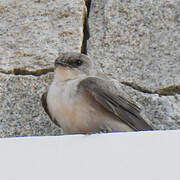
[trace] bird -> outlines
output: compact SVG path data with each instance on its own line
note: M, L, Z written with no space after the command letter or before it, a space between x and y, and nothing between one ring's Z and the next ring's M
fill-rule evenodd
M62 134L87 134L100 133L123 132L138 131L153 130L152 126L144 120L140 114L141 110L137 105L124 97L119 95L118 97L113 91L114 85L110 81L105 78L95 75L97 74L94 67L92 62L87 55L75 52L64 52L59 55L55 60L54 65L54 78L51 84L48 89L41 97L41 103L45 111L53 122L62 129Z

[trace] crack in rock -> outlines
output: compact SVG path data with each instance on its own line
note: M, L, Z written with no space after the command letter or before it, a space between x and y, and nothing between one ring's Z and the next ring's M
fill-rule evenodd
M90 10L91 6L91 0L84 0L85 2L85 4L87 8L87 17L89 17Z
M134 83L130 82L123 82L125 81L121 82L121 84L123 84L132 88L138 91L145 93L152 94L156 94L156 93L152 91L141 87Z
M86 8L86 12L84 12L83 21L83 39L81 47L81 53L88 55L87 54L87 42L90 37L89 31L89 27L88 20L90 9L91 4L91 0L84 0Z
M158 94L160 96L173 96L177 94L180 94L180 85L175 85L166 87L161 89L156 90L152 91L154 90L149 90L139 86L137 84L130 82L123 82L125 81L121 82L121 84L123 84L132 88L135 90L136 90L143 93L152 94Z
M5 70L1 69L0 72L1 73L6 74L21 75L26 75L39 76L44 75L50 72L53 72L54 71L54 67L47 67L49 68L40 69L32 71L31 70L27 70L22 68L23 69L17 68L15 68L11 70Z
M180 94L180 84L178 85L174 85L159 89L160 90L156 90L156 94L157 93L160 95L165 95L163 96L171 95Z

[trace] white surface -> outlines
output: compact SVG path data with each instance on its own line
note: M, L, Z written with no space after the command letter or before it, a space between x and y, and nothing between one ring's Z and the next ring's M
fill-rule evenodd
M64 180L68 179L79 180L130 180L179 180L180 178L180 131L158 131L154 132L145 132L123 133L88 135L59 136L57 137L42 137L10 138L0 139L0 179L5 180Z

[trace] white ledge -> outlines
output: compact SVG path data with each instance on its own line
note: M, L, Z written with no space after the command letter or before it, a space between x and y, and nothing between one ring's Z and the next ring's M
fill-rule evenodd
M74 179L75 180L126 180L171 180L179 180L180 178L179 170L180 156L180 130L175 131L166 131L119 133L106 134L86 135L74 135L50 137L35 137L13 138L8 138L0 139L0 179L5 180L68 180Z

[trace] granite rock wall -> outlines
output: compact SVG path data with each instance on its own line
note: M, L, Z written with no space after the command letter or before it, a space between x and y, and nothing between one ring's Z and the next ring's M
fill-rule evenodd
M42 107L40 103L40 97L44 91L45 92L53 77L54 60L60 52L69 51L81 52L84 35L83 31L85 18L87 14L87 9L83 0L72 0L68 1L60 0L31 0L21 1L17 0L13 1L9 0L2 0L0 3L0 137L13 136L55 135L61 134L60 128L55 126L49 119Z
M96 64L97 69L108 76L109 78L114 80L119 89L123 88L129 98L135 100L143 110L147 118L152 122L156 129L176 129L180 128L180 0L162 0L158 1L154 0L136 0L132 1L116 0L97 0L91 2L91 10L89 20L90 39L88 41L87 51Z
M94 62L96 70L103 74L114 82L119 90L118 93L123 95L130 99L134 100L142 109L142 116L151 122L156 129L176 129L180 128L180 0L162 0L158 1L154 0L149 1L145 0L126 1L120 0L72 0L68 1L62 0L33 0L21 1L1 0L0 3L0 137L15 136L56 135L60 134L61 130L52 123L44 112L40 102L40 96L47 88L53 77L53 66L54 60L60 52L70 51L87 53Z

